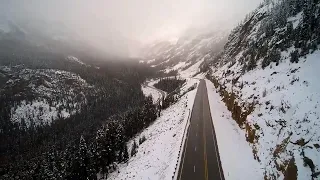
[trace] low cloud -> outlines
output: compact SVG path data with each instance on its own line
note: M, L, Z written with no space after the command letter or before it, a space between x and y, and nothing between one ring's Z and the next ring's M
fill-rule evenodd
M2 0L0 3L0 24L8 20L14 22L30 29L41 30L49 34L71 36L74 38L80 38L86 42L104 50L120 54L127 54L136 48L142 43L149 42L156 39L178 36L187 29L194 26L204 26L208 24L220 24L233 25L240 20L249 12L257 6L260 0L95 0L91 1L85 0L32 0L28 1L12 0Z

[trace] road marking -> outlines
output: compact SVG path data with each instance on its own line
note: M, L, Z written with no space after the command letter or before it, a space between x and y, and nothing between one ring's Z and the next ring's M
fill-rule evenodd
M181 180L181 178L183 170L185 157L186 151L188 144L188 138L190 131L189 131L191 128L191 124L192 123L190 123L185 141L186 141L184 145L185 147L184 146L184 151L182 161L182 166L180 170L180 167L178 173L180 172L179 180ZM199 89L197 85L197 90L196 94L192 108L192 110L188 112L190 113L189 116L189 121L191 122L191 116L195 105L195 100L197 97L198 91ZM198 127L198 124L197 125Z
M219 151L217 146L216 144L215 137L213 131L214 127L211 114L211 110L209 101L208 96L208 91L207 93L207 98L208 102L207 105L208 103L207 107L209 107L209 112L211 123L210 121L211 126L211 130L213 141L213 142L215 149L216 158L219 172L220 178L220 179L224 179L222 178L223 176L221 172L221 168L222 169L220 166L219 159L218 151Z
M190 130L189 132L190 125L187 130L188 130L188 131L185 141L185 145L182 161L182 166L180 172L179 180L181 180L181 176L183 171L184 163L185 156L188 143L188 138Z
M195 145L195 147L195 152L197 149Z
M197 136L197 131L196 133L196 138Z
M216 158L219 171L220 179L222 179L222 176L220 164L218 160L219 157L217 152L218 150L215 140L213 130L213 125L212 128L212 132L211 130L213 138L213 143L215 147L215 153L217 158Z
M203 136L204 144L203 142L204 146L204 161L205 173L204 177L205 175L205 180L208 180L208 174L207 161L206 146L206 142L205 129L204 114L204 110L202 114L203 128ZM201 103L202 105L203 106L203 102ZM203 109L203 107L201 108Z
M194 173L195 171L195 164L194 166Z

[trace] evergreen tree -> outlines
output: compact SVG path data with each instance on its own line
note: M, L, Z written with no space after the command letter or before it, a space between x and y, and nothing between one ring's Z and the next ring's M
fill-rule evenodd
M123 162L127 162L129 160L129 156L128 149L127 145L124 145L123 150L123 159L122 157Z
M132 145L131 152L131 157L135 155L138 151L138 146L135 140Z
M85 140L83 136L81 134L79 148L79 153L77 159L78 157L79 169L79 173L80 179L87 179L88 175L87 169L89 165L89 158L87 146Z
M124 142L121 146L119 153L119 157L118 162L123 163L123 162L127 162L129 158L128 149L126 144Z
M298 63L299 62L299 58L298 51L297 50L293 52L289 55L291 56L290 62L294 63Z

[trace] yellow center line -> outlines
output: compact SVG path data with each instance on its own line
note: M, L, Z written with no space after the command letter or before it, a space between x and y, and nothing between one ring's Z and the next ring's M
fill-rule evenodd
M205 174L205 180L208 180L208 174L207 161L206 146L206 142L205 129L204 116L205 118L204 114L204 110L203 113L203 118L202 116L203 124L203 132L204 146L204 160Z

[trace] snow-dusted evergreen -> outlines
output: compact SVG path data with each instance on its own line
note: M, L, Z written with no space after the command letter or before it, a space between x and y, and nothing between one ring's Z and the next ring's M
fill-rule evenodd
M11 120L15 123L28 127L32 125L50 124L54 120L58 118L65 118L81 110L81 108L86 102L86 95L91 91L96 91L88 83L77 74L65 71L50 69L30 69L23 66L15 66L13 67L1 66L0 69L6 82L4 84L0 89L1 93L12 97Z
M150 97L146 98L141 90L141 84L145 81L149 68L133 62L110 62L108 57L92 57L90 53L74 56L79 58L67 59L65 55L45 50L40 47L28 48L21 46L27 50L21 52L13 48L12 51L18 51L13 56L11 52L0 53L0 159L0 179L96 179L98 173L106 175L116 169L116 163L128 162L129 152L126 142L155 120L159 110ZM5 45L0 38L0 46ZM80 58L85 65L78 62Z

